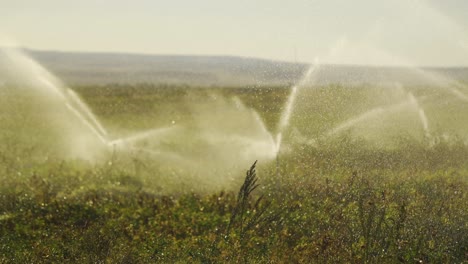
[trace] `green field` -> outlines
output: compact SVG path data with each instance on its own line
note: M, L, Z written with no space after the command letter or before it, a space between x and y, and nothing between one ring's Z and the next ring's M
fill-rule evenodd
M403 102L411 102L404 93L367 86L353 88L333 85L302 90L291 120L291 128L285 132L283 147L276 159L258 157L251 151L245 160L235 147L221 140L208 146L196 136L201 132L211 136L233 131L256 139L261 130L252 119L254 109L268 131L274 135L290 92L289 87L193 87L142 84L74 87L108 130L111 137L120 137L148 129L188 125L182 133L170 132L155 143L151 141L140 143L146 147L170 151L179 155L178 159L170 159L164 154L154 157L135 152L109 151L95 159L67 158L61 149L51 147L72 140L49 128L50 120L63 119L61 109L53 109L44 117L41 101L25 94L1 99L0 165L0 263L188 263L466 263L468 259L468 187L467 104L448 93L417 87L406 88L416 96L428 119L431 137L426 136L415 104L404 105L399 113L371 117L350 127L343 126L348 120L375 108L385 109ZM245 106L237 106L235 96Z

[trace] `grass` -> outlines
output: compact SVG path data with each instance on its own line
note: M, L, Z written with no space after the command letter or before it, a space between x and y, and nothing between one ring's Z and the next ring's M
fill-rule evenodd
M108 162L96 164L78 160L66 161L51 159L34 163L27 159L28 148L0 147L0 263L219 263L466 263L468 259L468 162L468 147L460 141L439 141L430 146L411 137L401 137L396 148L378 149L347 133L338 137L320 141L315 145L291 145L288 152L281 152L277 163L254 163L243 177L236 177L226 185L207 191L191 191L183 186L183 180L170 180L177 175L145 160L125 160L110 157ZM191 93L207 94L213 91L222 96L238 95L248 106L256 107L269 128L274 128L289 90L283 88L225 89L209 88L187 89L183 87L155 87L142 85L135 87L118 86L106 87L82 87L76 88L108 127L146 128L148 122L168 110L170 105L180 105L181 97ZM218 171L219 177L239 171Z

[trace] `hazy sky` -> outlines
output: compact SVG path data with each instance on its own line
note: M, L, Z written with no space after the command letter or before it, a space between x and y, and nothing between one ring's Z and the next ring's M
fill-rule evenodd
M239 0L235 1L213 0L84 0L76 1L54 0L0 0L0 37L1 45L6 45L13 39L20 45L32 48L54 50L131 52L161 54L197 54L250 56L295 61L310 62L317 58L322 62L370 64L468 65L468 1L464 0L267 0Z

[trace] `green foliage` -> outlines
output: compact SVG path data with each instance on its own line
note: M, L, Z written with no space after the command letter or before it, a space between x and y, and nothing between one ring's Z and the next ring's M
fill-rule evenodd
M260 188L257 181L255 166L251 166L237 197L231 192L222 191L215 194L179 194L175 196L163 196L129 188L108 188L88 189L70 196L64 196L38 175L31 176L30 189L2 189L0 200L1 215L0 222L0 251L2 262L134 262L152 263L157 262L296 262L339 263L346 262L385 263L421 261L431 263L460 263L466 260L467 240L467 170L450 173L446 171L403 171L382 175L366 172L356 172L332 178L325 174L304 171L295 173L282 171L281 185L273 174L262 181L266 183Z

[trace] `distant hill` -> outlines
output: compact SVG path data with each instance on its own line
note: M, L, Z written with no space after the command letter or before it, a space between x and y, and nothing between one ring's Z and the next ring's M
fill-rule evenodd
M29 54L45 67L61 78L68 84L97 84L120 83L156 83L183 84L200 86L213 85L229 86L263 84L285 84L293 82L298 79L306 66L302 64L298 64L260 59L223 56L152 55L113 53L77 53L27 50Z
M80 85L122 83L130 84L141 83L155 83L178 84L198 86L279 85L288 85L297 81L308 67L306 64L250 58L227 56L158 55L129 54L121 53L95 53L46 51L26 50L30 55L45 67L67 83L71 85ZM323 65L320 70L319 83L369 83L386 81L391 82L397 81L402 82L430 82L434 81L408 68L398 67L380 67L341 65ZM427 68L426 71L464 82L468 82L468 68Z

